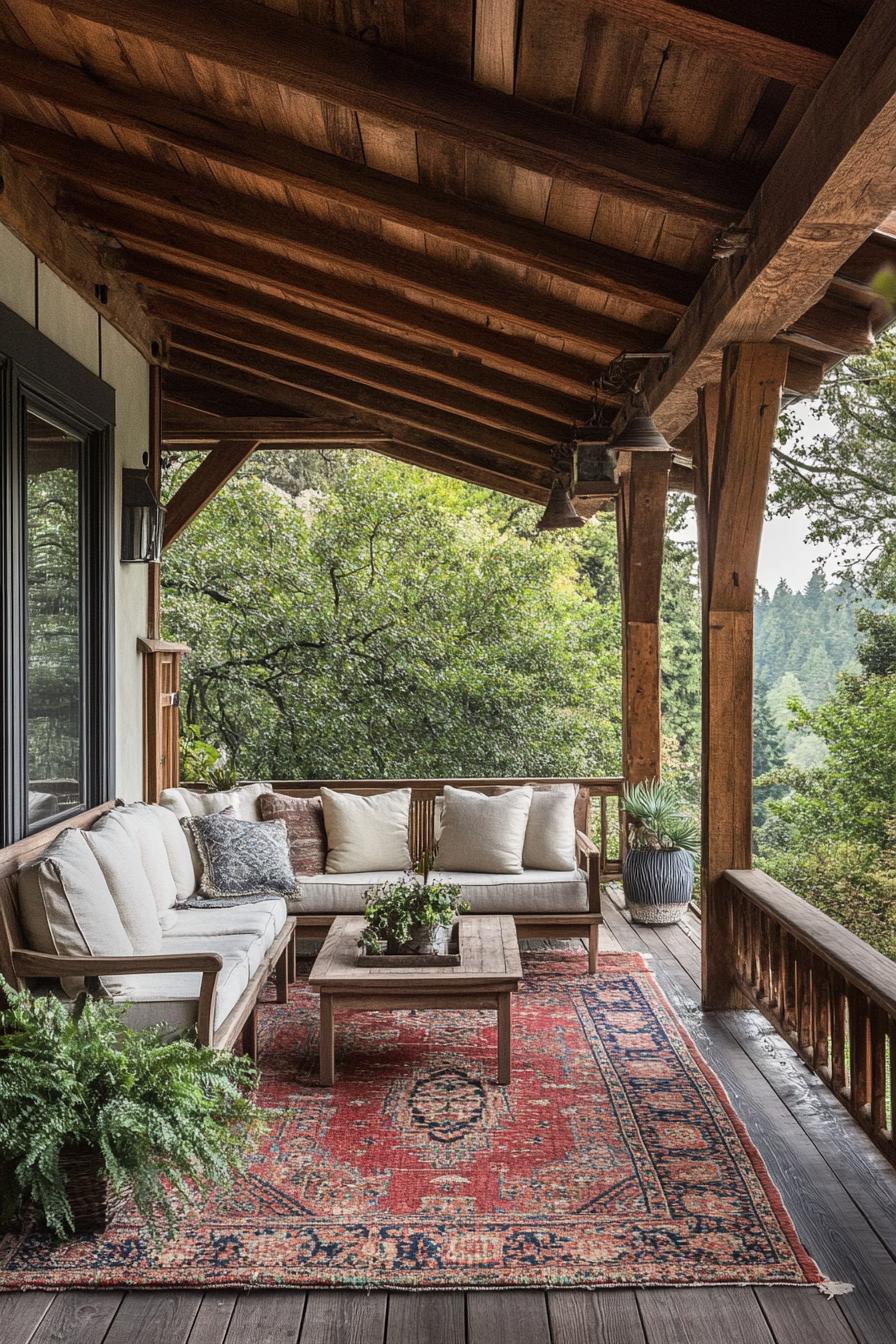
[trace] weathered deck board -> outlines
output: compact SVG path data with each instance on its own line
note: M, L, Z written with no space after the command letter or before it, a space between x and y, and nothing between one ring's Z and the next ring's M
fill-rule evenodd
M681 1344L802 1344L816 1339L827 1344L892 1344L896 1331L896 1174L835 1100L756 1013L704 1016L699 1008L699 926L695 918L667 929L633 928L616 905L608 901L600 951L636 950L649 955L662 987L704 1056L717 1072L764 1157L807 1246L831 1278L855 1282L855 1293L830 1301L806 1288L708 1289L583 1292L381 1293L260 1291L251 1293L69 1292L0 1296L1 1344L247 1344L440 1344Z

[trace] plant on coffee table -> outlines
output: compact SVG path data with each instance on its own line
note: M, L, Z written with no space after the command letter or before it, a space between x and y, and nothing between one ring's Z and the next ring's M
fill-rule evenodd
M56 1237L103 1226L118 1199L129 1194L154 1236L164 1227L171 1236L186 1205L230 1184L234 1173L242 1170L251 1139L263 1128L262 1114L249 1095L258 1078L250 1059L196 1045L189 1038L167 1039L161 1027L132 1030L122 1024L123 1006L81 995L72 1007L58 998L16 991L0 977L0 1001L9 1005L0 1014L0 1177L2 1184L1 1226L20 1210L39 1217Z
M450 928L458 914L468 912L470 906L459 899L462 888L458 885L425 879L421 882L413 873L408 873L401 880L372 887L366 892L365 916L367 925L360 935L358 945L369 954L381 953L383 942L389 954L399 954L430 950L437 941L439 930Z

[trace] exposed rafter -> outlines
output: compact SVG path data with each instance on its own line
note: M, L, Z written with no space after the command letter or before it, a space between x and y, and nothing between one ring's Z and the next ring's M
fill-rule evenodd
M358 280L390 283L415 290L429 298L463 305L486 318L512 322L536 333L573 340L603 356L662 340L656 333L591 312L520 283L428 259L424 254L334 226L311 223L290 207L234 192L201 179L153 165L150 161L118 153L13 117L3 122L3 139L15 157L81 186L103 190L129 202L139 201L150 214L213 227L225 237L289 248L296 258L309 257L336 265ZM325 287L328 277L321 273L317 283Z
M604 367L506 333L398 297L382 289L357 284L295 263L275 254L183 226L167 223L119 204L84 195L62 195L57 203L64 216L207 274L244 283L257 283L301 304L368 323L379 330L398 330L442 342L448 349L493 361L513 372L581 396ZM116 251L110 248L110 262Z
M725 225L750 197L748 177L742 170L589 123L453 77L393 51L340 34L247 0L217 0L213 9L172 0L53 0L53 8L162 43L167 47L367 113L387 123L432 134L531 171L664 210Z
M509 215L499 215L456 196L446 196L427 187L326 154L291 138L221 116L220 111L179 104L168 96L114 87L85 70L0 42L0 88L39 97L64 110L97 119L98 123L136 132L174 149L189 151L271 181L371 215L567 281L670 313L680 313L696 292L699 278L673 267L585 240Z

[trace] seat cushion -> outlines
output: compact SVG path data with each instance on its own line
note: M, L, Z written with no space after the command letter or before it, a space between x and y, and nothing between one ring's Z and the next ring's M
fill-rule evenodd
M438 881L462 886L462 898L470 903L473 913L544 914L588 913L587 877L581 870L566 871L528 870L518 874L477 874L465 872L438 872ZM395 870L348 874L328 874L298 879L296 896L288 899L289 912L304 915L363 914L366 892L371 886L397 880L403 875Z
M140 851L134 838L107 814L99 819L92 828L83 832L85 841L99 864L134 952L139 955L150 955L161 950L162 934L155 899L143 865Z
M199 971L136 976L128 979L116 997L129 1003L124 1016L126 1024L136 1029L163 1023L173 1030L182 1030L195 1026L202 978ZM236 1005L247 986L251 975L247 958L243 955L227 957L218 976L214 1024L218 1028Z
M257 971L270 945L263 930L258 933L254 932L219 934L203 933L192 936L184 934L177 936L166 934L163 938L162 953L186 953L217 952L225 958L242 958L247 962L250 977Z
M280 932L287 917L286 903L281 897L268 900L227 907L181 908L175 911L175 923L165 936L165 950L170 950L168 940L174 938L213 938L234 934L246 934L263 937L265 953Z
M442 822L435 867L440 871L458 871L499 874L517 874L523 871L522 855L528 817L533 794L530 787L513 788L504 793L489 796L473 790L461 789L446 785L444 790Z
M99 864L79 828L64 829L36 861L20 869L18 875L18 899L19 915L28 947L35 951L60 956L131 956L133 948ZM65 993L74 996L84 988L83 979L67 976L62 982ZM117 993L118 978L105 977L103 983L108 993Z

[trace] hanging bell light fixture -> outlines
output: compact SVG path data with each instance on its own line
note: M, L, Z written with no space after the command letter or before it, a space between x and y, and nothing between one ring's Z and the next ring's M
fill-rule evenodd
M613 448L616 452L631 450L672 452L672 448L656 425L645 404L643 409L638 409L630 416L622 430L613 441Z
M565 442L557 445L553 454L554 475L546 508L544 513L536 526L537 531L541 532L581 527L587 521L579 515L572 502L571 489L575 474L575 444Z

